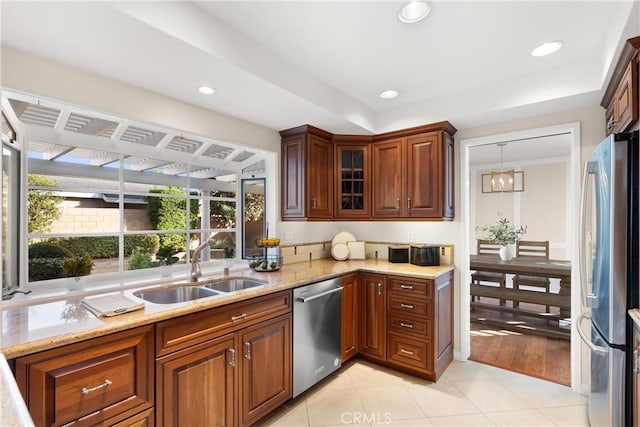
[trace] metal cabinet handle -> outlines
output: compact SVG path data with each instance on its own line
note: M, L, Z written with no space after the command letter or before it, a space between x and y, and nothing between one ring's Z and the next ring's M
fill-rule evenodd
M234 321L242 319L246 317L248 315L245 313L243 313L237 316L231 316L231 321Z
M407 201L407 209L410 210L411 210L411 198L408 198Z
M378 296L381 296L382 294L382 288L381 283L377 283L377 288Z
M105 379L103 383L97 386L89 388L83 387L81 390L82 395L87 395L92 392L105 388L112 384L112 381L108 379Z
M401 322L400 325L402 327L412 329L414 328L414 325L413 324Z
M400 201L399 197L396 201L396 209L399 210L400 210Z
M633 353L633 372L637 374L638 373L640 373L640 351L639 349L635 349Z
M400 352L404 354L411 355L411 356L415 353L412 351L408 351L404 349L400 349Z
M312 205L313 209L316 209L317 208L317 204L316 197L313 197L312 200Z
M408 304L400 303L400 307L403 308L412 309L415 307L412 305Z
M245 353L244 355L245 359L250 360L251 360L251 344L250 342L246 342L244 343L245 349Z
M415 288L411 285L407 285L401 284L403 285L400 285L401 290L402 289L412 290Z
M228 351L230 355L230 359L231 359L229 363L230 366L235 368L236 367L236 363L235 356L236 350L232 348L230 349L228 349Z

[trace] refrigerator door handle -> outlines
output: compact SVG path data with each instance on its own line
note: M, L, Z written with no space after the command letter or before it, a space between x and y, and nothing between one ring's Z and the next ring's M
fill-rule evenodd
M592 234L586 230L587 200L589 186L588 181L589 175L595 175L597 171L597 162L593 161L589 161L584 164L580 202L579 227L579 267L581 287L581 296L583 306L592 306L593 301L588 301L589 288L588 285L592 283L591 271L588 267L586 255L591 259L592 255Z
M608 350L605 348L597 345L592 342L584 333L581 328L582 322L583 320L587 319L591 322L591 316L583 313L578 316L576 326L576 330L582 340L589 348L595 352L600 353L607 354Z

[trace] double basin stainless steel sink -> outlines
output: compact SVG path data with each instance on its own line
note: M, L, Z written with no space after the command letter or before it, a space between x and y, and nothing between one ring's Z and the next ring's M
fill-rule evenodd
M158 289L143 290L134 292L135 296L149 302L157 304L169 304L185 302L219 295L223 295L228 293L256 287L265 285L264 283L244 278L225 278L191 283Z

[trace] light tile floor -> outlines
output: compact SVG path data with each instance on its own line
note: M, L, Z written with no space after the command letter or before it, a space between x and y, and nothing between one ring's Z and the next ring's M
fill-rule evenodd
M342 426L346 425L385 426L588 426L585 397L564 386L470 361L466 362L452 362L439 381L434 383L407 375L360 360L348 364L339 372L297 398L290 401L264 421L260 426Z

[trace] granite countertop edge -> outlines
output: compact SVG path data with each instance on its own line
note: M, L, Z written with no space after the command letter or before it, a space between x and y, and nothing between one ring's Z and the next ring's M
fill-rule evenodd
M64 332L48 334L44 333L34 339L32 331L11 330L7 323L11 323L11 317L25 317L24 311L34 307L29 305L22 307L3 309L3 320L4 324L0 351L6 359L10 359L133 328L261 296L319 281L359 271L419 278L434 279L453 270L454 266L421 267L410 264L399 264L372 260L350 261L315 260L313 261L286 265L279 272L260 273L250 270L236 272L228 277L243 277L265 282L263 286L209 298L174 304L156 304L145 302L145 309L116 316L98 318L83 307L78 309L91 321L89 325L80 322L76 325L71 324ZM46 303L36 305L40 311L50 311L50 319L61 319L59 304ZM141 288L120 291L125 295L137 300L133 294ZM82 296L65 302L79 304L82 300ZM217 274L206 279L221 279L225 276ZM149 288L159 288L167 285L158 285Z

